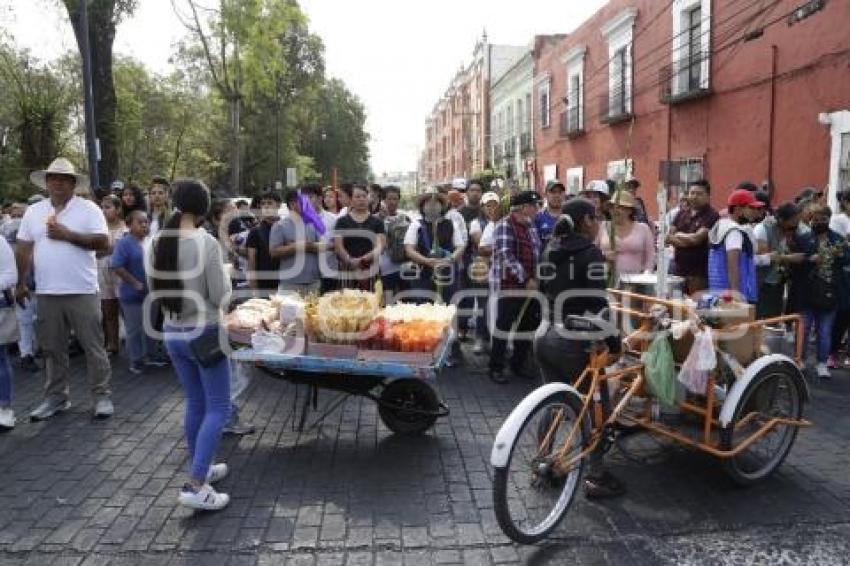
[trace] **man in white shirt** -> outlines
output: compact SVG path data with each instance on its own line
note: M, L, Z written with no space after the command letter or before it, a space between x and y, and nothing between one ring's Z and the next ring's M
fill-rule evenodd
M404 246L407 228L411 222L410 218L398 210L401 196L399 186L389 185L384 188L384 201L386 214L383 218L387 240L387 244L380 257L379 264L384 294L387 298L386 304L394 303L394 297L406 289L401 274L402 267L406 261L406 254Z
M22 302L30 295L26 282L30 267L34 268L38 306L38 335L46 360L45 400L29 415L32 421L44 420L70 408L68 340L72 329L86 356L88 377L95 403L94 414L96 418L107 418L113 415L110 387L111 367L104 345L98 287L96 252L106 250L109 244L107 224L102 212L94 203L74 195L76 189L88 186L88 178L77 173L68 159L56 158L47 170L32 172L30 180L48 192L49 198L29 207L21 222L16 253L20 277L16 292L17 301Z

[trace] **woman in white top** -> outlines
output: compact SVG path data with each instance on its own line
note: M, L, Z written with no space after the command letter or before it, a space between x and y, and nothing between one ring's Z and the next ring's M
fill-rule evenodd
M110 262L115 243L127 232L127 227L121 217L121 201L116 195L108 195L101 201L101 208L107 223L109 242L108 250L98 253L98 274L102 319L106 350L111 355L117 354L119 349L119 314L120 310L117 292L119 283L110 267Z
M153 236L163 227L171 212L171 208L169 200L170 185L167 179L160 177L154 177L148 194L149 200L150 235Z
M15 303L12 290L16 286L18 277L14 255L10 246L4 237L0 237L0 430L8 430L14 427L15 423L14 413L11 407L13 371L9 359L8 344L17 341Z
M470 223L469 237L476 246L477 254L469 268L470 279L482 286L488 286L488 274L493 250L495 230L495 226L501 216L500 200L498 195L492 191L484 194L481 200L483 211L487 220L486 225L482 226L482 222L477 218ZM477 354L485 353L485 344L489 339L486 322L483 315L476 319L476 340L472 351ZM483 306L478 312L484 311ZM489 296L493 296L492 289Z

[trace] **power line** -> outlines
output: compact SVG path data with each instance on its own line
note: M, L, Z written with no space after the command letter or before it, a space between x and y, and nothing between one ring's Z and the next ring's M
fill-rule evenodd
M756 18L775 8L782 0L773 0L773 4L767 7L763 7L742 22L736 22L731 24L725 35L719 38L718 43L721 43L748 25ZM755 0L748 4L742 9L714 23L694 38L701 38L712 31L719 33L719 27L729 22L734 18L760 3L762 3L766 0ZM677 34L672 38L642 54L642 56L634 59L633 68L636 69L636 61L644 60L658 50L671 44L673 39L683 34ZM598 91L589 89L588 84L594 77L587 79L584 82L582 95L586 102L587 98L593 98L589 95L597 95ZM691 54L674 60L670 63L665 63L662 68L668 65L672 68L678 68L685 62L691 59ZM667 54L676 52L687 46L683 45L670 51L665 51L662 57L653 59L653 63L667 60ZM550 102L548 108L550 112L563 103L561 98L553 99L550 93ZM720 50L709 50L704 53L703 58L707 58ZM632 84L638 83L638 74L635 69L633 75ZM607 72L596 76L599 77L609 78ZM609 88L609 83L601 83L605 88ZM637 92L632 92L632 99L636 98ZM655 68L653 72L659 72L661 68ZM657 87L663 80L653 84ZM783 16L785 17L796 10L796 9ZM647 66L643 69L650 70ZM540 108L535 109L539 112Z
M750 32L748 32L714 49L707 52L706 57L716 55L743 43L750 36ZM771 27L793 15L797 11L796 7L791 10L780 15L765 23L761 24L757 31L763 31L768 28ZM632 95L633 99L651 90L672 79L672 77L663 77L635 91ZM558 138L544 148L540 148L537 150L545 150L555 146L563 140Z
M701 19L701 26L706 28L692 38L702 41L703 37L714 32L719 34L721 28L728 24L732 34L737 33L743 25L747 25L755 18L778 5L783 0L773 0L773 5L766 7L762 6L766 0L754 0L737 11L717 21L711 21L709 26L702 25L710 19L706 17ZM667 49L674 41L691 30L686 28L677 34L673 35L670 39L642 52L640 56L633 58L632 65L633 75L636 80L639 70L646 70L658 63L666 60L670 54L676 55L680 51L684 50L688 45L684 43L675 48ZM584 90L588 93L590 85L595 81L603 78L608 79L607 67L605 73L601 73L602 66L589 78L584 80ZM745 13L760 4L758 11L741 21L732 21L737 17ZM718 39L718 43L728 38L728 34ZM652 58L650 62L641 67L641 64ZM660 57L651 57L661 51ZM682 61L673 60L674 64ZM607 82L601 83L607 86Z

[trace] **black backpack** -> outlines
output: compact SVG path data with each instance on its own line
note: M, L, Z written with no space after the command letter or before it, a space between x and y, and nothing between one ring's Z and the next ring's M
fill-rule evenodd
M404 214L399 215L386 221L387 252L391 261L395 263L402 263L408 260L407 255L405 250L404 241L405 236L411 223L410 219Z

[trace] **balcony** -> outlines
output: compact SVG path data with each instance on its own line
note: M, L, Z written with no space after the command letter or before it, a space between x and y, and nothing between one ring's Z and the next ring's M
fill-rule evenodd
M601 123L611 125L631 120L632 114L630 107L631 103L630 97L623 88L616 91L610 92L599 97L600 118Z
M709 51L696 51L676 63L663 67L659 72L660 100L662 104L675 104L705 97L711 94L710 82L703 64L711 56Z
M560 136L563 137L572 138L580 136L585 133L581 118L580 107L572 107L561 113L560 118Z

